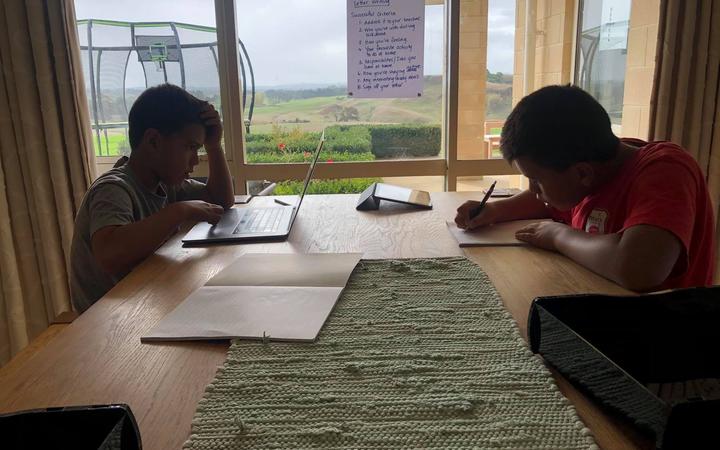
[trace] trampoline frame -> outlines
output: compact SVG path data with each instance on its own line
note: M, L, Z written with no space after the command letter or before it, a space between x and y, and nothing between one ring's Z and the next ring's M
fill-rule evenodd
M206 32L217 33L216 28L179 22L164 21L158 22L132 22L98 19L83 19L76 22L78 26L87 25L87 45L80 45L80 50L87 53L89 80L85 81L90 84L91 105L93 116L91 127L95 135L98 156L103 156L102 147L102 137L104 137L105 147L109 156L109 140L107 130L112 129L124 128L127 136L128 122L112 122L106 121L102 105L98 100L102 94L102 87L100 81L100 71L103 51L122 51L127 52L122 77L122 84L123 106L127 117L126 76L130 55L133 51L138 52L142 47L135 45L136 28L170 27L179 45L179 63L181 82L181 88L186 89L185 61L181 50L193 48L209 48L219 74L218 57L215 48L218 44L217 40L205 43L182 44L179 37L178 28ZM242 41L238 39L239 47L239 64L241 72L242 96L242 108L248 112L245 122L246 132L249 133L255 104L255 82L253 68L246 48ZM93 46L93 24L111 26L130 27L130 40L134 45L118 46ZM167 82L167 72L164 61L160 61L165 82ZM145 65L141 64L145 81L145 88L149 87ZM248 98L248 87L246 82L249 78L250 84L249 89L250 93L249 108L246 109ZM97 60L92 56L97 50Z

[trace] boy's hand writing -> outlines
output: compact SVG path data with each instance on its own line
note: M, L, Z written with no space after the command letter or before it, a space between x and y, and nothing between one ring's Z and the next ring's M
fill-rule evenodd
M212 104L206 102L201 112L200 116L204 121L206 129L206 135L204 145L206 151L211 152L220 149L223 130L219 113L217 112Z
M527 242L533 246L553 251L557 251L557 238L569 227L564 224L556 222L537 222L529 225L517 231L515 237L519 240Z
M468 230L472 230L480 227L489 225L495 223L495 206L490 203L486 203L486 204L478 215L471 219L469 214L479 206L481 202L477 201L467 201L457 209L457 214L455 220L456 225L460 228Z
M185 220L197 222L204 221L214 225L219 221L224 211L223 207L215 204L209 203L199 200L194 200L179 202L183 207Z

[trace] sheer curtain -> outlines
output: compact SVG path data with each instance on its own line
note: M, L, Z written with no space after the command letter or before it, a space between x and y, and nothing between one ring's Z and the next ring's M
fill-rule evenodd
M33 338L44 330L58 315L71 309L68 282L68 265L74 217L84 193L93 177L94 165L86 99L83 87L72 0L3 0L0 4L0 364L4 364Z
M650 116L650 139L655 140L670 140L682 146L691 152L705 173L715 210L717 240L720 245L720 230L718 218L720 203L720 29L720 2L712 0L661 0L658 39L658 50ZM716 248L716 263L715 282L720 282L720 248Z

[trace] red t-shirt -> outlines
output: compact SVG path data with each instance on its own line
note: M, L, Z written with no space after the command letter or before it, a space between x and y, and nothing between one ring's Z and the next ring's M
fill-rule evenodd
M569 224L574 228L597 234L619 233L633 226L641 224L655 226L673 233L682 243L685 252L678 260L670 275L659 288L664 289L708 285L712 284L715 242L713 211L704 175L693 157L680 147L669 142L646 142L634 139L622 139L625 143L639 148L634 156L627 161L615 179L601 187L599 191L585 198L568 212L556 212L555 218Z

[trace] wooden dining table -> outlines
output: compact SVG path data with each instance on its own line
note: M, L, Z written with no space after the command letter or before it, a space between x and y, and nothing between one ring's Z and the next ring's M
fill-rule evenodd
M626 290L555 253L524 246L460 248L448 231L445 222L454 218L456 208L466 200L481 197L481 193L463 192L432 193L433 210L421 210L398 204L382 204L380 210L362 212L354 210L359 195L306 195L288 241L283 242L212 246L189 248L181 246L182 230L170 239L88 310L30 355L15 359L0 369L0 413L53 406L127 403L138 421L144 449L179 449L189 436L193 415L206 387L226 358L229 342L141 343L140 338L189 295L215 274L246 252L304 253L325 252L363 252L366 259L465 256L479 265L489 277L525 337L528 313L532 300L538 296L581 293L627 294ZM608 413L573 387L560 375L552 371L560 390L574 405L580 417L593 433L599 446L604 449L653 448L652 441L639 433L621 418ZM255 197L249 206L273 205L272 197Z

